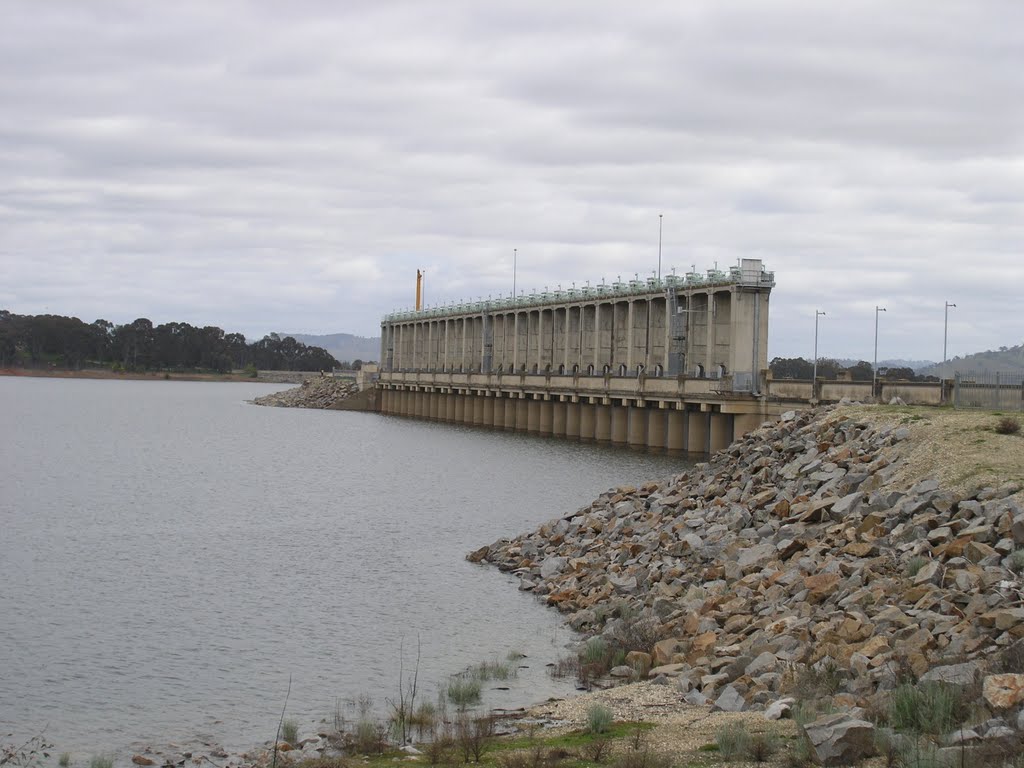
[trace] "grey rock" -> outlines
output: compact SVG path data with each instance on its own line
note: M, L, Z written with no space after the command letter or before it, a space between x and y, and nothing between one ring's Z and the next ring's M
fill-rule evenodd
M708 703L707 697L699 691L695 690L691 690L684 695L683 699L686 703L697 706L702 706Z
M935 667L921 676L920 682L939 682L963 687L973 684L981 671L981 665L975 661L965 663Z
M764 717L769 720L776 720L789 717L792 707L796 702L795 698L786 697L771 703L764 711Z
M567 558L563 557L549 557L542 562L540 570L541 578L548 579L560 573L567 566Z
M730 712L738 712L743 711L746 707L746 702L742 694L735 688L731 685L727 685L722 691L715 701L715 709Z
M827 766L848 766L874 753L874 727L871 723L851 716L847 713L838 713L820 718L805 726L805 732L810 744L812 755L817 764Z

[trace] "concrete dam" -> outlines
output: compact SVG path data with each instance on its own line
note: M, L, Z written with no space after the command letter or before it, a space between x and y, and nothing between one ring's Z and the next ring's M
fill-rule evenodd
M745 259L727 271L713 270L528 295L388 314L381 321L381 348L377 407L382 413L667 451L710 453L783 411L785 405L766 396L769 301L775 278L758 259Z

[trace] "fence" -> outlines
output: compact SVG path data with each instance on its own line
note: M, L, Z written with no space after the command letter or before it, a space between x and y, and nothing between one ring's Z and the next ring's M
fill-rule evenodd
M954 408L975 408L995 410L1011 410L1024 411L1024 373L988 372L979 373L958 373L954 375Z

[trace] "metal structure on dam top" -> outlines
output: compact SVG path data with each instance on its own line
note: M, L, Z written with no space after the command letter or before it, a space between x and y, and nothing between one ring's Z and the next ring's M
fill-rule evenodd
M760 395L766 370L769 296L776 281L759 259L744 259L730 270L631 281L388 314L381 322L380 410L386 413L648 447L704 452L728 444L735 436L755 427L774 412Z

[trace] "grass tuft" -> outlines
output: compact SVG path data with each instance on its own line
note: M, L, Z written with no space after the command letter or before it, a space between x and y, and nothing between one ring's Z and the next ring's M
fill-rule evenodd
M600 704L594 704L589 707L587 712L588 732L592 734L603 734L608 731L613 721L613 712L607 707Z
M747 756L751 743L751 736L742 722L721 727L716 734L716 742L719 753L725 761Z
M299 725L297 721L293 719L286 719L281 723L280 736L281 740L293 746L297 745L299 737Z

